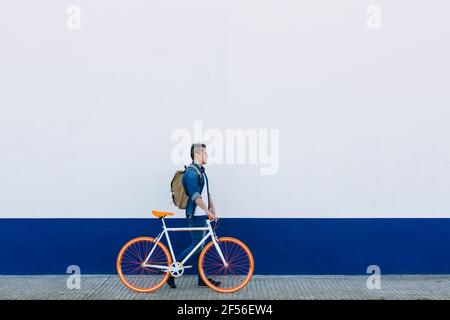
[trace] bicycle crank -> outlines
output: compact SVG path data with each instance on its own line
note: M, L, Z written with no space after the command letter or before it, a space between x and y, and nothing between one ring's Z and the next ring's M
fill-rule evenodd
M174 277L180 277L184 272L184 266L179 262L174 262L170 265L169 270L170 274Z

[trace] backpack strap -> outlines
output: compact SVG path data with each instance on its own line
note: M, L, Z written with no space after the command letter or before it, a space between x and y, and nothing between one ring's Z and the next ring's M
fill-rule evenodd
M197 167L195 165L191 164L187 167L191 167L194 168L197 173L199 177L201 177L201 173Z

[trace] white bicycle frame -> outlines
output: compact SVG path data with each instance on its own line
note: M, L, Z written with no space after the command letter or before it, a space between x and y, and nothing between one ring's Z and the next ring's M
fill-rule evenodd
M169 232L184 231L208 231L204 237L198 243L180 263L184 268L192 268L192 266L184 266L186 262L203 243L210 237L211 237L215 247L225 267L228 266L217 240L217 237L214 232L208 219L206 220L207 226L205 227L193 227L171 228L167 228L163 216L161 219L163 227L163 231L156 237L154 241L155 245L150 252L145 260L142 265L144 267L148 267L160 269L167 272L170 268L170 266L166 266L151 264L147 264L158 243L165 234L166 237L173 263L177 263L177 262L172 246L169 235Z

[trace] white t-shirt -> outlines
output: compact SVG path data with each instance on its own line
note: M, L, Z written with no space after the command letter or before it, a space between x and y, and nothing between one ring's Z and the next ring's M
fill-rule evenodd
M203 178L205 182L201 195L203 201L207 208L208 208L209 204L208 200L208 196L207 192L208 188L207 182L208 183L204 173L203 174ZM197 205L194 214L194 216L202 216L206 215L206 212Z

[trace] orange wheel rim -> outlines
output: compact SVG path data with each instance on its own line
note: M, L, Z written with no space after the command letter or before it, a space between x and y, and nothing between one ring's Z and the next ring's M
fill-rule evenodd
M205 246L200 255L198 265L200 275L207 286L216 291L222 293L230 293L238 291L247 285L253 275L254 267L254 261L253 256L249 248L241 241L237 239L229 237L218 238L218 242L225 259L230 264L225 267L212 241ZM221 282L223 287L219 286L215 286L208 280L208 276L214 277Z
M142 293L146 293L154 291L160 288L167 280L169 276L169 272L164 272L160 269L145 267L141 265L147 256L151 249L153 244L154 238L148 237L140 237L131 240L123 246L118 255L116 262L116 268L119 278L125 286L134 291ZM170 266L172 262L171 257L166 247L159 241L149 262L149 264ZM146 285L141 285L146 282Z

